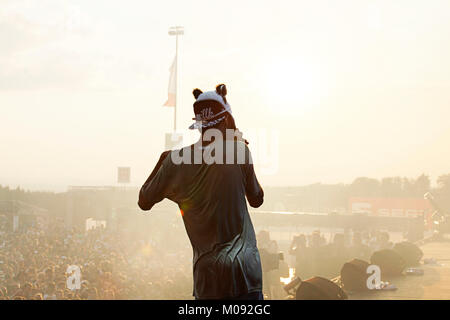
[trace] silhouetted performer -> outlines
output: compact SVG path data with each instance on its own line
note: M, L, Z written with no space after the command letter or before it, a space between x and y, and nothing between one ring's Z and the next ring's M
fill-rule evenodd
M264 193L256 178L247 141L242 138L242 134L237 130L234 136L226 138L225 129L236 129L230 106L225 99L226 91L225 85L218 85L215 91L203 92L197 89L193 92L196 99L194 104L195 122L190 129L200 129L202 136L199 142L179 150L167 151L162 154L155 168L141 189L138 204L142 210L149 210L157 203L167 198L177 203L180 209L185 226L193 248L193 273L194 283L193 294L196 299L262 299L262 275L260 257L257 247L254 229L247 208L246 197L252 207L259 207L263 202ZM212 142L202 140L211 127L218 130L223 134L223 138ZM217 155L223 149L223 164L210 162L205 160ZM192 161L174 161L174 156L185 156ZM194 153L203 154L199 163ZM233 159L231 163L226 161L227 158ZM223 148L218 147L220 141Z

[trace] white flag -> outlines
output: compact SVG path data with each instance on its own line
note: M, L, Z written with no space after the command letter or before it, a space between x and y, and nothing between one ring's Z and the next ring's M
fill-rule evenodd
M164 105L164 106L175 107L176 103L176 95L177 87L176 89L177 83L177 61L176 57L175 57L171 66L169 70L170 70L170 74L168 90L168 98Z

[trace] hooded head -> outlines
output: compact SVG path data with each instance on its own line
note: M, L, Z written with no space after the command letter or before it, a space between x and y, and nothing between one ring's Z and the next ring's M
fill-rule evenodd
M233 118L232 115L231 108L226 99L227 89L223 83L216 86L216 91L211 91L203 92L199 89L194 89L193 94L196 100L193 105L194 113L196 122L189 127L189 129L204 129L212 127L225 120L227 116Z

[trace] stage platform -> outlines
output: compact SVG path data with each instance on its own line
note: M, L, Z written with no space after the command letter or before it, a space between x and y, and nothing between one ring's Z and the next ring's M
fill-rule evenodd
M349 295L349 300L437 300L450 300L450 242L431 242L420 246L424 253L424 258L434 258L438 263L438 265L423 265L419 266L424 270L424 276L403 276L384 279L397 286L397 291L381 291L353 294Z

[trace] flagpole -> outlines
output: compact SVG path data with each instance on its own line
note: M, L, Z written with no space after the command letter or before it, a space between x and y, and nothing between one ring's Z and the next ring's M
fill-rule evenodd
M169 30L169 35L175 35L176 41L176 47L175 64L176 68L175 73L175 91L176 91L175 95L174 116L174 132L176 132L176 118L178 99L178 36L184 34L184 27L180 26L175 26L177 27L171 27Z
M176 79L175 83L176 91L175 99L174 114L174 132L176 132L176 119L178 96L178 33L176 33L176 53L175 57L176 69L175 79Z

